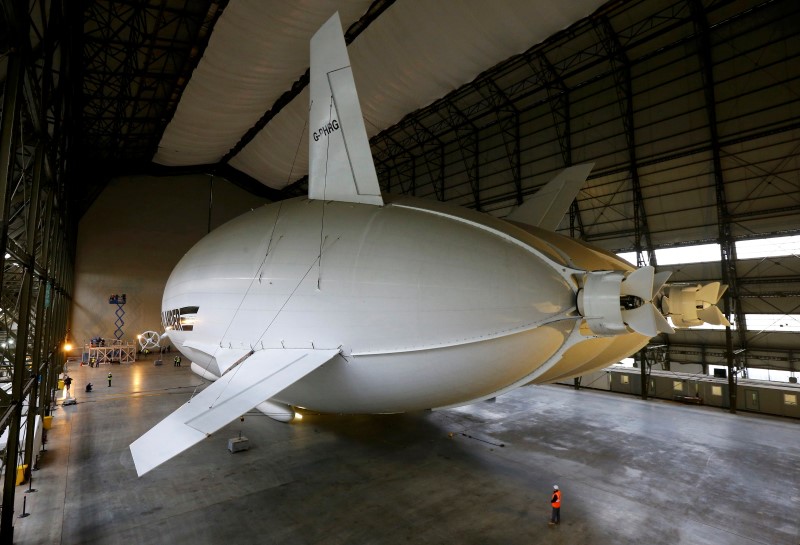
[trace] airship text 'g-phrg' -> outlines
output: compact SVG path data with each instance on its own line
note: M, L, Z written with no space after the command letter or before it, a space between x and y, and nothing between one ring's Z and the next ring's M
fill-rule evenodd
M648 267L636 270L618 257L552 232L587 177L591 164L567 169L504 220L459 207L407 197L381 195L378 184L338 15L334 15L311 39L309 196L268 205L239 217L207 235L184 256L170 276L163 297L163 319L173 345L191 361L194 372L216 381L130 445L138 474L142 475L255 407L279 419L291 419L293 405L327 413L387 413L461 405L488 398L530 382L540 383L579 375L612 364L642 348L654 334L673 331L656 306L665 277ZM696 309L695 288L673 301L671 312ZM719 311L705 302L706 314L717 320Z

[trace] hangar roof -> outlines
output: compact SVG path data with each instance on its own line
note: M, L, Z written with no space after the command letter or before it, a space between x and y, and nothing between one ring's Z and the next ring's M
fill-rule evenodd
M308 94L307 87L269 118L252 137L244 137L274 104L297 81L305 82L309 56L308 44L311 34L337 9L345 27L351 28L349 52L369 137L398 122L405 114L420 109L475 78L481 71L525 50L590 13L602 3L598 0L563 2L555 0L492 2L469 0L459 3L431 1L376 3L366 0L346 2L305 0L300 2L231 2L220 17L206 49L159 144L153 162L168 166L213 164L225 159L230 165L273 189L281 189L307 173L307 128Z
M302 178L307 172L308 43L315 30L338 9L345 31L366 123L371 136L399 121L402 117L457 89L487 68L525 50L597 9L602 1L512 0L496 3L469 0L462 2L363 0L343 2L339 0L187 2L183 0L88 2L83 13L82 54L82 131L83 159L112 175L126 170L168 172L160 167L222 172L274 198L282 198L276 191ZM87 188L92 196L103 186Z

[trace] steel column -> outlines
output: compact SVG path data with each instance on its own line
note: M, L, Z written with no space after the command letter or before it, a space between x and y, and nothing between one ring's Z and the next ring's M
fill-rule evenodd
M729 320L734 314L741 348L746 350L746 326L744 314L738 302L739 294L736 270L736 252L731 230L731 221L727 204L721 160L721 148L717 125L715 84L708 23L702 3L698 0L689 0L695 28L697 52L701 67L700 73L702 78L706 110L708 119L711 144L713 172L715 186L720 246L721 250L721 271L723 283L729 285L724 297L724 312ZM729 409L731 413L736 413L736 374L738 370L734 358L731 327L726 327L725 333L729 388ZM746 368L746 352L744 358Z
M25 274L30 276L28 284L29 293L22 293L23 297L30 301L32 288L35 281L34 274L35 256L38 226L42 218L40 210L40 199L42 192L47 199L50 193L46 190L40 191L44 159L44 142L40 140L36 153L27 226L27 245L26 252L30 257L30 268ZM44 294L38 293L33 331L33 341L31 353L31 371L35 386L30 389L23 463L28 466L28 471L32 471L34 459L33 449L35 424L38 411L37 403L38 383L40 372L40 351L42 331L42 325L39 321L41 314L39 300L43 299ZM31 308L27 309L27 317L31 316ZM43 236L47 235L47 229L42 229ZM50 210L49 201L46 209ZM27 349L27 341L24 345ZM20 350L19 344L16 349Z
M639 167L637 157L632 83L630 62L613 27L606 17L601 17L596 24L598 34L606 50L612 69L626 140L632 187L634 210L634 244L637 255L637 266L641 267L648 264L656 267L656 260L645 209L638 169ZM644 262L643 251L648 255L648 263ZM644 238L644 248L641 246Z
M3 98L2 120L0 118L0 214L0 254L5 255L7 245L12 182L14 170L14 156L16 152L17 130L23 79L23 44L19 43L9 54ZM24 359L15 358L13 374L10 406L6 415L11 417L3 420L8 422L8 436L6 452L2 508L0 516L0 543L11 545L13 541L13 522L16 472L20 422L23 400ZM15 31L15 38L26 36L28 25L20 22L17 17L22 6L19 2L10 2L3 7L9 24ZM20 335L18 330L16 353L25 352L26 335ZM0 266L0 290L3 289L4 275Z

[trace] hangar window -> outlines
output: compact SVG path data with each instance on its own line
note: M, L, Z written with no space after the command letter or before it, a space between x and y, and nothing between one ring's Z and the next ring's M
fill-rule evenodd
M722 387L720 386L712 386L711 388L711 392L713 396L722 396Z
M747 329L752 331L789 332L800 332L800 315L796 314L746 314Z
M721 257L720 244L704 244L682 247L658 249L655 252L658 264L663 265L681 264L707 262L720 261Z
M621 258L635 266L637 265L637 256L636 252L623 252L616 255ZM649 265L648 257L646 253L643 256L645 261L644 265Z
M682 391L683 389L683 385L682 381L673 381L673 389L676 391Z
M748 331L765 332L800 332L800 314L746 314L745 317ZM704 324L691 329L695 330L721 330L726 327L719 325ZM731 316L732 327L735 327L735 319Z
M621 378L621 383L624 384L629 384L629 376L627 375L622 375Z
M785 236L781 237L776 237L742 241L735 242L738 259L751 259L769 257L800 255L800 236Z
M792 236L773 237L741 241L735 242L737 259L753 259L769 257L800 255L800 235ZM681 247L656 249L655 252L659 265L683 264L721 261L721 250L719 244L702 244ZM634 265L638 262L636 252L624 252L617 255Z
M784 403L787 405L797 405L797 395L795 394L791 394L785 393L784 396Z

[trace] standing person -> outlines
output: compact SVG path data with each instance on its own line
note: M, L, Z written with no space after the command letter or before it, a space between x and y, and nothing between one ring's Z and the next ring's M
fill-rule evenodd
M108 387L112 386L111 385L112 377L112 373L109 372L107 376L108 382Z
M181 358L179 355L174 357L174 366L179 367L181 366Z
M552 513L549 525L559 524L560 520L561 494L558 485L553 485L553 493L551 499Z
M66 388L67 394L69 394L71 385L72 383L72 379L71 377L67 375L64 380L64 384Z

